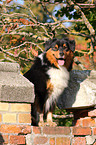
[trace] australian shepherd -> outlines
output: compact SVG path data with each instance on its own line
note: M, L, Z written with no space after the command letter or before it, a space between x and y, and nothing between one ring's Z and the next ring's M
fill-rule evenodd
M30 70L25 73L24 75L28 80L34 84L35 92L35 99L33 104L32 105L32 125L37 125L42 126L46 125L53 126L57 125L52 121L52 113L54 109L56 103L64 90L68 85L69 77L69 72L72 68L73 61L74 55L75 46L75 42L74 40L70 40L67 38L60 39L54 38L54 39L47 41L45 45L45 51L41 54L35 58L34 62ZM47 114L47 120L44 124L43 118L43 115L46 114Z

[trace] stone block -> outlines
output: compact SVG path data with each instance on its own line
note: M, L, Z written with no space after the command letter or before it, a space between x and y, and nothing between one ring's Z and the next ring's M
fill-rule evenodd
M0 101L19 102L27 102L31 103L34 102L34 85L30 82L24 77L20 74L20 69L19 64L15 63L4 62L0 62Z
M93 145L93 144L95 141L96 137L94 136L86 136L86 141L88 145Z
M27 134L26 137L26 144L29 145L33 145L32 139L32 135L31 134Z
M78 70L72 70L70 73L70 78L68 86L64 91L60 98L59 99L57 104L60 109L73 109L89 107L94 106L96 105L96 71L92 70L93 71L89 70L80 71Z

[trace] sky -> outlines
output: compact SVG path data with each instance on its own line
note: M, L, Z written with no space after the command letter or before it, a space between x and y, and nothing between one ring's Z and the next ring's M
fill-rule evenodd
M24 4L24 1L22 0L14 0L14 2L17 2L19 4ZM2 3L0 0L1 5ZM4 0L2 0L2 1L6 1Z
M57 11L62 7L59 5L58 6L56 5L54 9L54 10L57 10L52 13L54 14L53 15L55 16L56 12ZM64 26L66 27L70 27L72 24L70 22L66 22L62 24L66 25ZM62 16L60 20L68 20L68 16L67 18L64 14L63 18Z
M14 2L17 2L19 4L24 4L24 1L22 0L14 0Z

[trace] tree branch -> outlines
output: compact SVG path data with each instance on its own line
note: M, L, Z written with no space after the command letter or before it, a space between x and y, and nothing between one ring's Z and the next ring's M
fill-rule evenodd
M80 12L81 14L81 16L85 24L90 32L91 35L95 35L95 31L92 26L89 22L85 15L84 14L81 10L79 6L74 4L71 0L66 0L66 2L70 5L74 5L74 7L77 11L77 13Z

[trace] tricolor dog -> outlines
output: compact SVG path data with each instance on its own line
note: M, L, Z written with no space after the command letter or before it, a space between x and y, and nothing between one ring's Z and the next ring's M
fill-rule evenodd
M32 66L29 71L27 71L24 75L28 80L34 84L35 92L35 100L33 104L32 105L32 125L37 125L41 126L46 125L54 126L56 125L52 120L52 112L54 109L55 105L58 100L60 96L64 90L68 85L69 77L69 72L72 68L73 61L74 55L75 46L75 42L74 40L70 40L67 38L60 39L54 38L54 39L47 41L45 45L45 51L41 54L36 57ZM47 114L47 120L45 124L43 120L44 114Z

